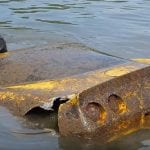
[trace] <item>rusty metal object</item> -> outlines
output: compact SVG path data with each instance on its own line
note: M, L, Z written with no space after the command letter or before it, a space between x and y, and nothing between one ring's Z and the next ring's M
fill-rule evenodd
M118 76L122 76L126 75L130 77L130 73L135 72L139 70L144 73L144 69L143 68L147 69L145 75L146 73L148 77L149 65L139 63L131 62L128 63L101 70L92 71L87 73L70 77L65 78L58 80L49 80L36 82L17 85L5 87L1 88L0 93L1 104L2 103L9 104L9 102L15 104L15 103L19 104L17 106L21 108L16 110L21 111L21 114L25 114L26 112L27 111L34 107L39 106L50 103L56 97L69 97L70 100L70 96L67 95L69 95L81 93L85 90L90 89L98 84L103 85L103 83L111 82L116 79L116 80L120 77ZM112 93L114 89L115 90L117 82L116 83L112 88ZM135 81L139 81L141 80L137 80ZM119 83L122 84L122 82Z
M73 134L86 137L96 138L100 138L102 134L104 139L111 140L120 136L139 129L146 127L150 127L146 118L149 117L150 107L149 96L150 98L150 66L145 67L140 64L130 64L126 64L119 67L115 67L107 71L103 72L104 76L102 77L103 81L99 82L100 83L94 85L90 88L84 90L76 94L75 97L66 103L61 105L58 116L59 116L59 120L58 118L60 133L63 135L68 135Z
M60 105L58 112L58 122L59 130L61 135L77 135L90 138L99 138L111 140L121 135L126 134L144 127L149 127L149 124L145 118L149 117L150 105L149 101L150 81L150 64L148 60L144 61L138 58L137 62L133 61L126 61L126 63L119 64L112 67L111 65L107 64L107 68L84 73L84 74L68 77L57 80L47 80L29 83L27 82L26 77L31 73L35 74L34 70L36 63L30 66L29 67L27 62L21 69L16 69L18 77L14 79L12 78L7 82L2 82L4 79L9 79L8 76L5 78L3 72L1 77L1 85L3 85L0 89L0 104L9 108L14 113L18 115L24 115L32 109L38 107L48 110L53 109L54 103L58 100L66 103ZM5 56L1 62L12 62L17 55L12 56ZM6 72L10 66L12 67L11 63L2 66ZM47 79L51 71L47 71L47 75L36 80ZM24 74L20 76L25 66L27 67L27 71L23 72ZM31 53L27 54L23 52L26 59ZM41 61L40 63L43 67L46 64ZM16 83L17 79L19 84L11 85L12 84ZM26 82L22 84L20 84L21 82ZM119 59L118 63L121 63ZM21 62L21 57L19 62ZM48 57L46 61L48 61ZM32 60L29 64L31 64Z
M26 83L24 84L5 87L1 88L0 93L0 99L1 99L0 103L8 104L8 107L14 108L15 107L11 107L12 104L19 107L21 107L16 109L17 114L24 114L29 110L37 106L41 106L45 104L49 104L54 99L58 97L63 97L74 94L79 93L96 85L110 80L114 78L116 78L110 75L114 73L115 70L117 74L115 75L119 76L140 69L147 66L148 65L142 64L138 64L133 62L131 63L124 64L120 66L115 66L115 67L103 70L99 70L93 71L83 74L65 78L58 80L49 80L30 83ZM11 106L8 102L12 103Z
M108 56L96 53L90 48L81 44L77 43L72 43L66 44L61 43L53 45L35 48L20 50L11 51L7 53L1 54L0 55L0 86L4 86L13 85L36 81L45 80L56 79L65 77L77 74L85 73L86 72L95 70L108 67L125 62L125 61L118 58L115 58Z

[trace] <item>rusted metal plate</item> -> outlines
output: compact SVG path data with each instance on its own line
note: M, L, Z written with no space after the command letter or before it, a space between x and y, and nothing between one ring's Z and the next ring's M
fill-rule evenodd
M52 45L35 48L21 50L17 50L9 52L4 54L0 54L0 86L5 86L18 84L22 83L29 82L44 80L56 79L77 74L79 74L98 69L108 67L125 62L125 61L118 58L115 58L97 53L92 49L84 45L77 43L70 43L66 44L61 43L57 44Z
M11 109L15 108L14 109L17 114L21 114L22 115L34 107L39 106L47 105L51 104L53 100L57 97L69 97L70 99L70 95L81 93L85 90L89 89L99 84L102 84L107 81L110 81L115 78L119 76L123 76L125 74L146 68L149 66L145 64L134 63L136 62L131 62L129 63L124 64L117 66L101 70L92 71L84 74L74 76L61 79L57 80L49 80L30 83L11 86L1 88L0 93L0 103L6 105ZM14 107L10 106L15 105Z

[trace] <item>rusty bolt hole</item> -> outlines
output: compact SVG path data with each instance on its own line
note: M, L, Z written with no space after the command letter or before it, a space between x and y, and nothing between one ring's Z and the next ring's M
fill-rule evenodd
M108 99L108 104L111 109L114 113L118 113L119 114L125 112L126 112L126 108L127 110L125 102L123 101L121 97L115 94L113 94L109 96Z
M102 121L106 118L104 117L106 113L105 112L104 108L98 103L94 102L89 103L86 107L86 113L89 118L93 121L95 122L100 121Z
M69 100L67 99L62 101L61 98L56 98L53 103L52 110L46 110L40 107L37 107L33 108L25 114L24 118L25 118L27 126L35 128L43 129L46 128L53 129L57 132L59 131L58 124L58 110L61 104L62 104Z
M148 112L143 115L146 117L150 117L150 112Z

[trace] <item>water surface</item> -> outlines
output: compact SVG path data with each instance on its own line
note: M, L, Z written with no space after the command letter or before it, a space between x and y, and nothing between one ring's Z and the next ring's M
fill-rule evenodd
M85 44L95 48L100 51L115 55L122 57L130 58L141 57L150 57L150 0L50 0L52 1L46 0L0 0L0 33L5 36L9 44L9 48L12 49L27 47L29 47L46 44L53 42L64 41L69 40L76 39Z

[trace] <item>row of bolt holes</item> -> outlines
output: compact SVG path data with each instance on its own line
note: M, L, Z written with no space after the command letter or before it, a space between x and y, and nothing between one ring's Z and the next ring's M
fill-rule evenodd
M94 121L100 121L98 120L104 121L106 114L105 110L104 109L100 104L93 102L91 103L89 103L86 108L86 111L89 118ZM115 94L113 94L109 96L108 99L108 104L110 108L114 113L119 114L126 112L126 105L122 99L122 98Z

